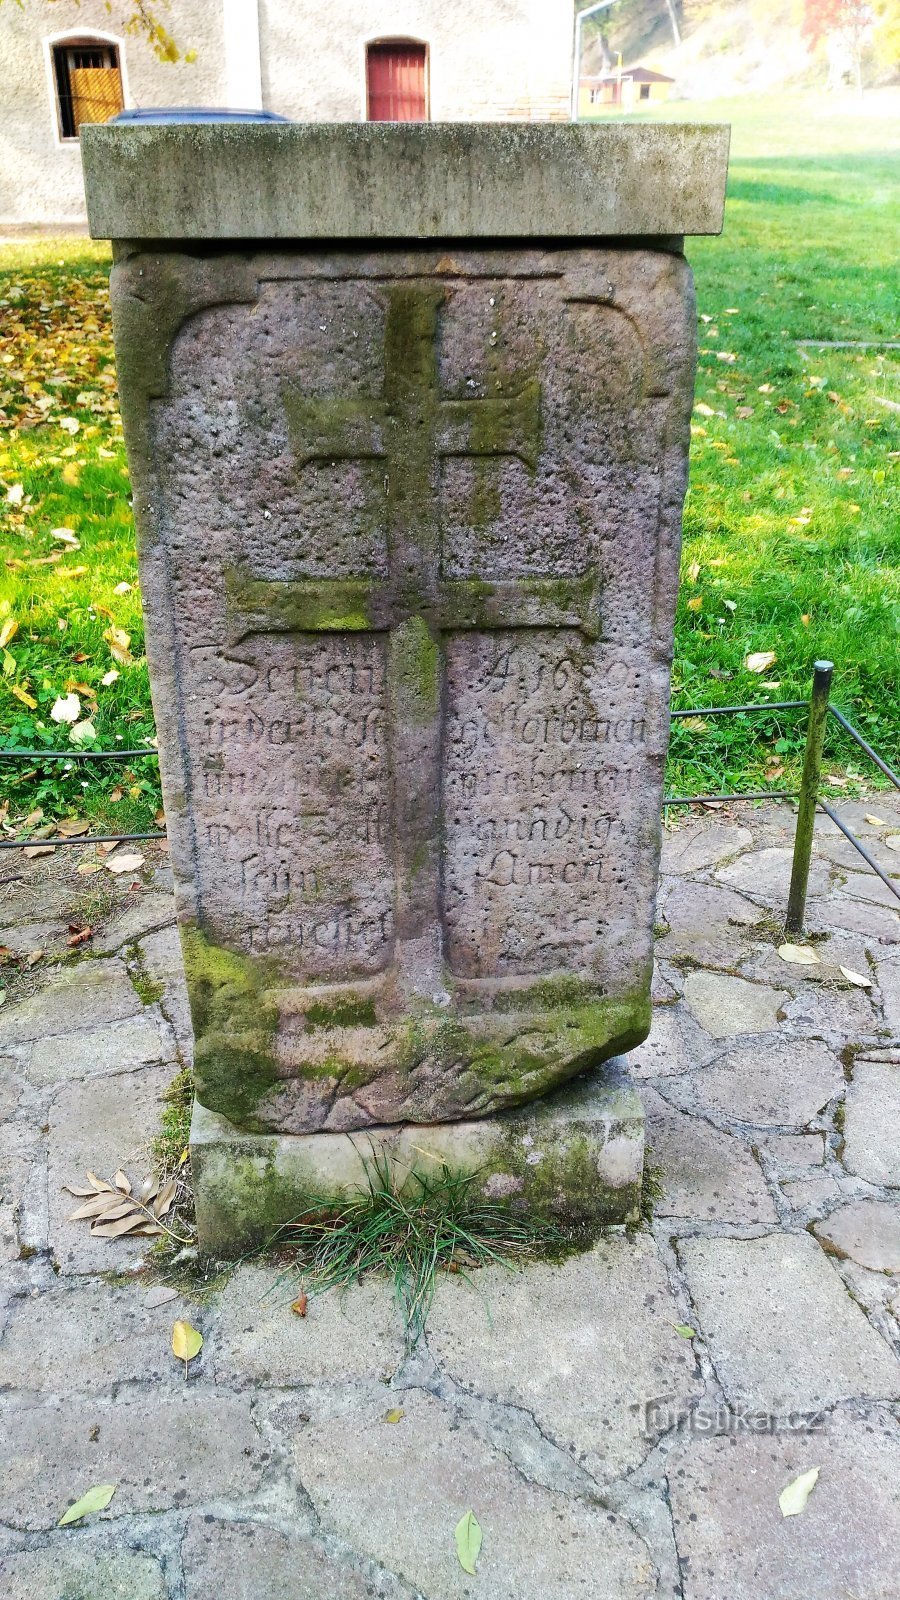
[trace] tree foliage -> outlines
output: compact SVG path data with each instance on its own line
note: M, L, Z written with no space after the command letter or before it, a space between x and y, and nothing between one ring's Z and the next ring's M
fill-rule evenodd
M122 29L129 35L143 37L160 60L171 62L183 61L190 62L196 58L196 51L182 52L176 41L166 28L155 5L148 0L122 0L117 6L114 0L108 0L107 10L120 13ZM14 0L21 10L27 0ZM53 4L53 0L39 0L39 3ZM162 7L166 6L166 0L161 0Z

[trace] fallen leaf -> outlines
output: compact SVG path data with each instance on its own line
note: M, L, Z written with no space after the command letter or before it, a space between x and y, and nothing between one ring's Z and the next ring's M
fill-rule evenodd
M74 531L66 527L61 527L51 530L50 537L55 539L60 542L65 544L71 549L76 550L80 548L80 543L77 536Z
M26 859L32 859L51 854L56 852L56 846L44 844L24 847L23 853Z
M71 436L73 437L79 432L80 426L78 419L71 417L64 417L59 420L59 426Z
M885 820L873 814L865 814L864 820L869 824L873 826L885 826Z
M88 819L64 818L57 823L57 832L60 836L68 838L77 837L88 832L90 828L90 823Z
M177 1179L169 1178L159 1191L153 1203L152 1209L155 1217L160 1218L166 1215L174 1200L177 1189Z
M25 959L25 966L28 971L37 964L44 956L46 952L42 949L34 949L28 953Z
M11 693L22 703L32 710L37 708L38 701L23 688L18 685L11 685Z
M106 868L113 873L117 874L127 871L134 871L140 868L144 863L144 856L137 854L126 854L114 854L105 863Z
M703 600L702 596L696 596L689 599L687 603L688 609L694 612L702 610Z
M132 585L124 580L115 586L113 592L118 595L123 595L131 592Z
M737 607L737 603L732 600L727 599L723 601L724 607L733 613L736 612Z
M131 1204L126 1203L120 1208L111 1208L109 1219L104 1218L93 1223L90 1232L95 1236L115 1238L131 1232L147 1233L148 1229L147 1221L143 1213L135 1210ZM113 1215L114 1210L120 1212L118 1216ZM154 1232L160 1232L164 1230L154 1228Z
M70 728L69 737L70 741L77 744L92 742L96 737L96 731L93 723L88 719L77 722Z
M131 1195L131 1184L126 1174L120 1168L114 1175L113 1184L121 1192L126 1195Z
M59 724L76 724L81 714L81 704L78 694L70 693L64 696L57 697L50 711L51 720Z
M393 1408L385 1413L382 1419L385 1423L393 1424L397 1424L404 1418L405 1414L403 1408Z
M745 669L756 674L760 674L773 664L777 658L774 651L753 652L746 656L744 662Z
M476 1564L482 1545L482 1531L471 1509L465 1513L456 1526L455 1537L458 1559L463 1570L470 1575L476 1575Z
M819 1468L815 1467L795 1478L779 1495L779 1505L784 1518L802 1513L819 1476Z
M62 1527L79 1521L87 1515L104 1510L110 1503L118 1486L106 1484L92 1487L64 1513L57 1525Z
M7 487L6 498L7 502L13 506L17 506L21 505L24 497L24 488L22 484L15 484Z
M123 665L130 664L133 659L130 652L130 635L124 630L113 624L103 632L103 638L109 644L110 653L116 661Z
M173 1324L172 1333L172 1351L176 1358L185 1362L185 1368L186 1374L189 1361L198 1355L203 1345L202 1335L186 1321L179 1319Z
M841 965L839 970L848 982L855 986L863 988L868 988L872 987L871 980L867 977Z
M90 875L102 869L102 863L94 861L83 861L77 865L76 870L79 874L86 875Z
M832 786L843 790L848 788L849 780L840 776L831 774L826 774L826 781Z
M5 648L18 631L18 623L16 619L12 617L8 617L0 630L0 648Z
M713 409L707 404L703 402L697 402L692 409L697 413L706 417L711 417L715 414Z
M692 584L696 582L700 574L701 569L699 561L693 561L688 569L687 577Z
M696 1335L696 1331L691 1326L684 1324L675 1324L674 1327L676 1332L684 1339L693 1339Z
M120 673L115 669L111 669L102 677L101 682L103 686L109 687L120 677Z
M91 938L94 930L92 926L89 925L82 928L72 930L67 941L68 948L76 948Z
M114 1193L114 1186L105 1180L101 1179L92 1171L88 1170L86 1176L96 1191L104 1191L108 1193Z
M308 1308L308 1298L305 1293L301 1293L291 1304L290 1310L299 1317L306 1317Z
M820 964L820 959L814 950L809 947L787 943L778 948L777 953L785 963L809 966Z

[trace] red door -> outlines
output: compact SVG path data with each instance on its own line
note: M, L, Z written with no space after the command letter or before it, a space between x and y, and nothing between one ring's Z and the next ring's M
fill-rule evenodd
M389 41L369 45L367 51L367 120L382 121L410 121L427 120L426 87L426 46L406 41Z

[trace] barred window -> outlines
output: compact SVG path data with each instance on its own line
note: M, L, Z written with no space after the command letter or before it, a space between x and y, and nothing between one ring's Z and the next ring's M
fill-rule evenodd
M77 139L81 123L106 122L124 107L118 48L106 41L80 37L56 43L52 50L59 130L62 139Z

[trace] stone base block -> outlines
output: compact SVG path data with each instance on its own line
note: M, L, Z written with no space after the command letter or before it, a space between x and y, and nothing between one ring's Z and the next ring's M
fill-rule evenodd
M485 1197L507 1200L537 1216L572 1225L593 1227L635 1221L639 1213L644 1157L644 1112L622 1058L615 1058L534 1103L484 1119L427 1125L409 1123L374 1127L352 1134L264 1135L244 1133L195 1101L190 1140L200 1244L205 1253L227 1259L265 1241L276 1229L316 1203L331 1203L366 1184L365 1164L375 1157L386 1157L398 1174L448 1167L455 1171L476 1172Z

